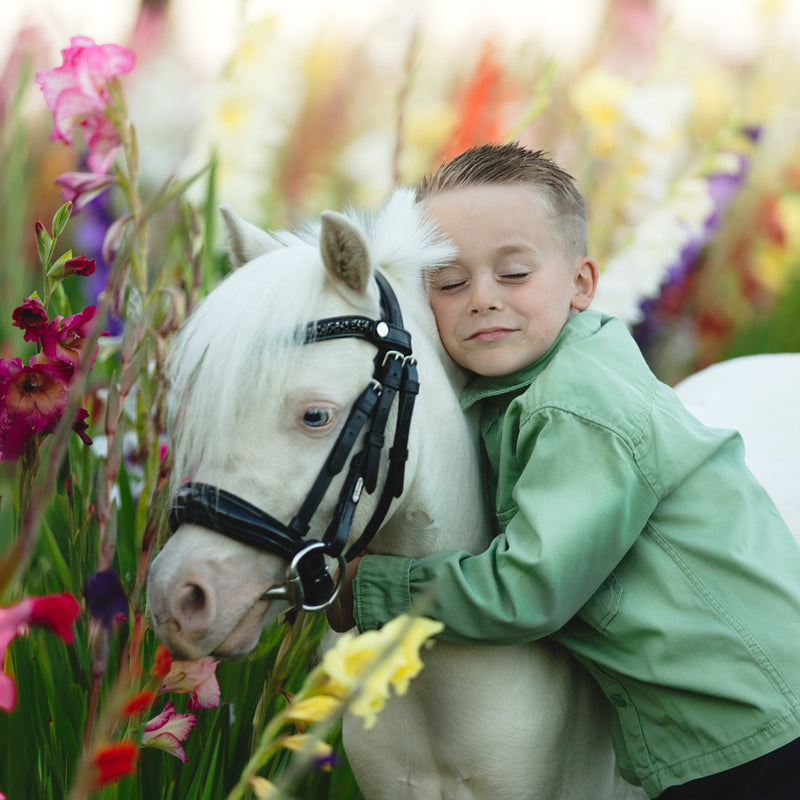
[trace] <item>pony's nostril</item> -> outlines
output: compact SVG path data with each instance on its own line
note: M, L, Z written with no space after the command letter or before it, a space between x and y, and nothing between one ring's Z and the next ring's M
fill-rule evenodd
M210 596L202 586L196 583L187 583L182 588L177 597L177 614L185 624L193 626L207 624L209 619L213 616L213 605Z

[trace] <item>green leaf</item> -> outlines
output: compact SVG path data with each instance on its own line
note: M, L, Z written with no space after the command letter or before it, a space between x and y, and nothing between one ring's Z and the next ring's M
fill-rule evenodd
M61 236L70 220L73 205L71 201L67 201L58 209L53 218L52 227L54 241Z

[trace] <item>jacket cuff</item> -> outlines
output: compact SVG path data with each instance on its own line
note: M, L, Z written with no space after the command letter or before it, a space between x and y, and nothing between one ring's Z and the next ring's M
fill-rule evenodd
M370 555L361 559L354 583L354 618L359 631L378 629L395 617L408 612L411 607L409 576L412 559L398 556L380 556Z

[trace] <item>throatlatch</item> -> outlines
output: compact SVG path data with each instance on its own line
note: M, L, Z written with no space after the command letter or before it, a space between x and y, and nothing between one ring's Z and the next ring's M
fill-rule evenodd
M372 378L356 400L333 447L296 515L287 525L234 494L206 483L187 483L173 496L167 520L172 532L185 523L196 524L289 560L286 583L269 589L266 598L286 600L295 608L316 612L330 605L338 594L345 576L345 563L363 551L380 528L393 498L402 494L411 418L419 384L410 335L404 328L401 311L393 290L381 273L375 273L381 300L381 320L354 315L321 319L306 325L304 344L345 337L363 338L377 347ZM344 553L361 493L372 494L377 487L381 455L385 446L385 427L396 396L399 404L393 444L389 452L389 471L374 513L356 542ZM312 519L333 478L343 470L350 457L349 468L332 518L321 540L305 539ZM334 582L325 564L325 555L338 560L340 581ZM355 443L369 421L363 448L350 458Z

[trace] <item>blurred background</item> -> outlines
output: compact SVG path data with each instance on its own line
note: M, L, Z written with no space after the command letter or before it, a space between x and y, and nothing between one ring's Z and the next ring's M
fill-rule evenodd
M81 168L75 149L49 140L52 121L34 81L35 71L57 67L72 35L121 44L136 52L138 66L122 80L138 136L144 194L173 174L188 175L213 159L211 176L193 189L197 204L227 202L251 222L274 229L298 224L324 209L353 203L377 208L396 183L412 183L442 160L474 144L512 139L549 152L576 177L589 209L591 251L601 265L601 288L595 305L626 320L658 376L670 383L714 361L751 352L800 350L800 3L784 0L568 0L416 1L302 0L71 0L4 0L0 52L0 356L16 354L18 335L12 335L10 312L37 282L34 220L49 220L62 201L53 182L60 173ZM76 216L70 228L75 250L100 260L99 242L115 214L113 193L106 193ZM181 256L181 239L168 219L150 250L152 271ZM219 278L227 270L211 215L204 234L219 255Z

